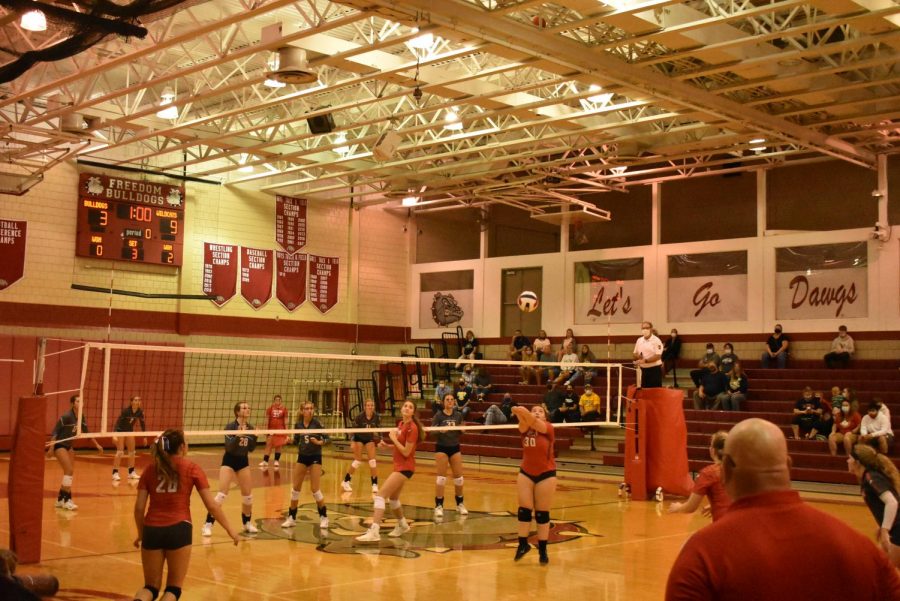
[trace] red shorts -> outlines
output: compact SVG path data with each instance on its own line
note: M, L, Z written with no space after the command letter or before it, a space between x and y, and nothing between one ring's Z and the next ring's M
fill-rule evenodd
M267 439L267 443L271 442L274 447L281 447L288 443L288 436L284 435L274 434L275 435L270 434Z

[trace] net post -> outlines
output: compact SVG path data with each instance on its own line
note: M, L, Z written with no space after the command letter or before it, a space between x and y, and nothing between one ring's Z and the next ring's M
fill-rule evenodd
M109 385L111 358L111 349L107 347L104 350L104 363L103 382L102 397L101 420L101 425L100 432L103 433L107 432L108 407L109 397Z
M611 375L612 368L611 364L607 363L606 368L606 410L605 415L607 421L611 421L611 394L612 390Z
M36 351L36 355L33 378L33 393L35 396L39 396L43 394L43 383L45 367L45 358L47 339L43 337L38 339L38 343Z

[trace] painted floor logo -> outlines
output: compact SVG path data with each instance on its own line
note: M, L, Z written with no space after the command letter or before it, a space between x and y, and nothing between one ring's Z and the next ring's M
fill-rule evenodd
M517 516L509 512L479 512L470 509L468 516L458 516L452 507L446 507L444 520L436 521L433 517L433 508L404 505L404 513L412 529L401 537L391 538L386 535L396 524L396 519L385 519L381 526L382 537L379 543L364 543L356 541L355 537L363 534L371 523L372 504L360 502L329 506L330 529L324 531L319 529L319 518L313 503L300 506L296 525L290 529L281 528L282 518L268 518L257 521L260 533L256 538L282 538L315 545L318 551L337 554L376 554L410 558L419 557L423 552L444 553L454 551L500 549L515 547L517 543ZM601 536L590 532L578 523L553 519L551 523L549 544L563 543L585 536ZM530 540L536 544L536 536L532 533Z

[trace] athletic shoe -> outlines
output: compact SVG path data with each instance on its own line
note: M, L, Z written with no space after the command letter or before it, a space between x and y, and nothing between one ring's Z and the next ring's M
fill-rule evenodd
M251 522L247 522L243 524L243 529L245 533L250 534L257 534L259 531L255 525Z
M277 470L279 469L280 465L279 461L276 460L275 462L274 460L273 467L276 471Z
M390 537L396 538L401 536L410 530L410 527L405 518L400 519L394 528L389 534Z
M547 553L545 552L541 552L539 558L539 560L540 564L545 565L549 563L549 558Z
M292 517L288 516L285 520L281 525L281 528L288 529L292 528L296 525L296 520Z
M321 516L320 519L320 529L323 530L327 530L329 527L329 521L327 516Z
M128 478L130 480L139 480L141 475L136 472L137 471L133 471L129 473Z
M444 510L442 506L436 506L434 509L434 518L437 519L442 519L444 515Z
M457 505L457 509L456 510L459 515L464 516L468 515L469 512L467 508L461 503Z
M65 502L61 499L57 499L54 506L56 507L54 508L63 508Z
M348 481L342 481L341 486L342 490L345 492L351 492L353 491L351 483Z
M112 480L115 482L122 480L118 472L113 472L112 475Z
M258 464L262 469L266 469L268 466L268 462L266 461L262 461Z
M79 508L78 507L70 498L63 503L62 508L68 510L76 510Z
M515 554L514 561L518 561L526 554L531 551L531 545L527 543L523 545L521 544L519 545Z
M377 494L378 490L378 484L376 483L374 484L372 484L372 492L373 494Z
M373 524L365 533L355 538L355 540L362 542L376 542L380 541L380 530L379 525Z
M210 537L212 536L213 524L209 523L204 523L203 527L202 528L201 533L203 537Z

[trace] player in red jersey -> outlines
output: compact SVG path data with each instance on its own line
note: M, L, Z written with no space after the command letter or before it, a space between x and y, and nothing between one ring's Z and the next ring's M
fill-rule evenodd
M683 503L672 503L668 509L668 513L693 513L700 505L704 496L709 498L709 511L714 522L724 515L731 503L731 499L725 490L722 478L722 457L727 436L727 432L719 431L711 436L709 451L714 463L703 468L699 473L691 493L687 501ZM707 515L707 511L704 507L704 515Z
M278 470L280 466L279 462L282 448L288 441L288 436L281 434L269 434L267 437L263 460L258 464L263 470L267 470L270 455L274 448L274 456L273 469ZM273 404L266 410L267 424L266 429L274 430L279 429L287 429L286 422L288 411L283 404L281 395L275 395L273 398Z
M518 514L518 526L519 542L515 557L516 562L532 549L528 539L533 512L537 527L540 564L548 564L547 545L550 523L550 510L557 483L554 453L554 429L547 419L546 412L542 406L536 405L529 410L522 406L513 407L512 412L517 418L523 446L523 456L517 480L519 505Z
M216 516L236 545L239 540L238 533L233 530L210 490L206 476L200 467L185 458L189 448L182 430L168 429L150 446L153 462L140 477L134 512L137 534L134 544L141 552L145 584L134 596L135 601L152 601L157 598L162 583L163 565L168 565L167 584L160 601L177 601L181 594L181 588L188 569L191 553L192 532L190 502L192 489L196 488L209 512Z
M378 446L391 446L393 450L393 472L388 476L374 500L373 522L368 531L355 539L362 542L376 542L380 540L380 526L386 508L385 497L389 498L392 511L398 519L397 525L388 535L392 537L398 537L407 532L410 528L403 514L402 505L399 500L399 496L406 481L412 478L415 470L415 452L417 444L425 438L425 430L417 415L415 403L407 399L401 407L401 419L396 429L389 433L390 444L381 439Z

